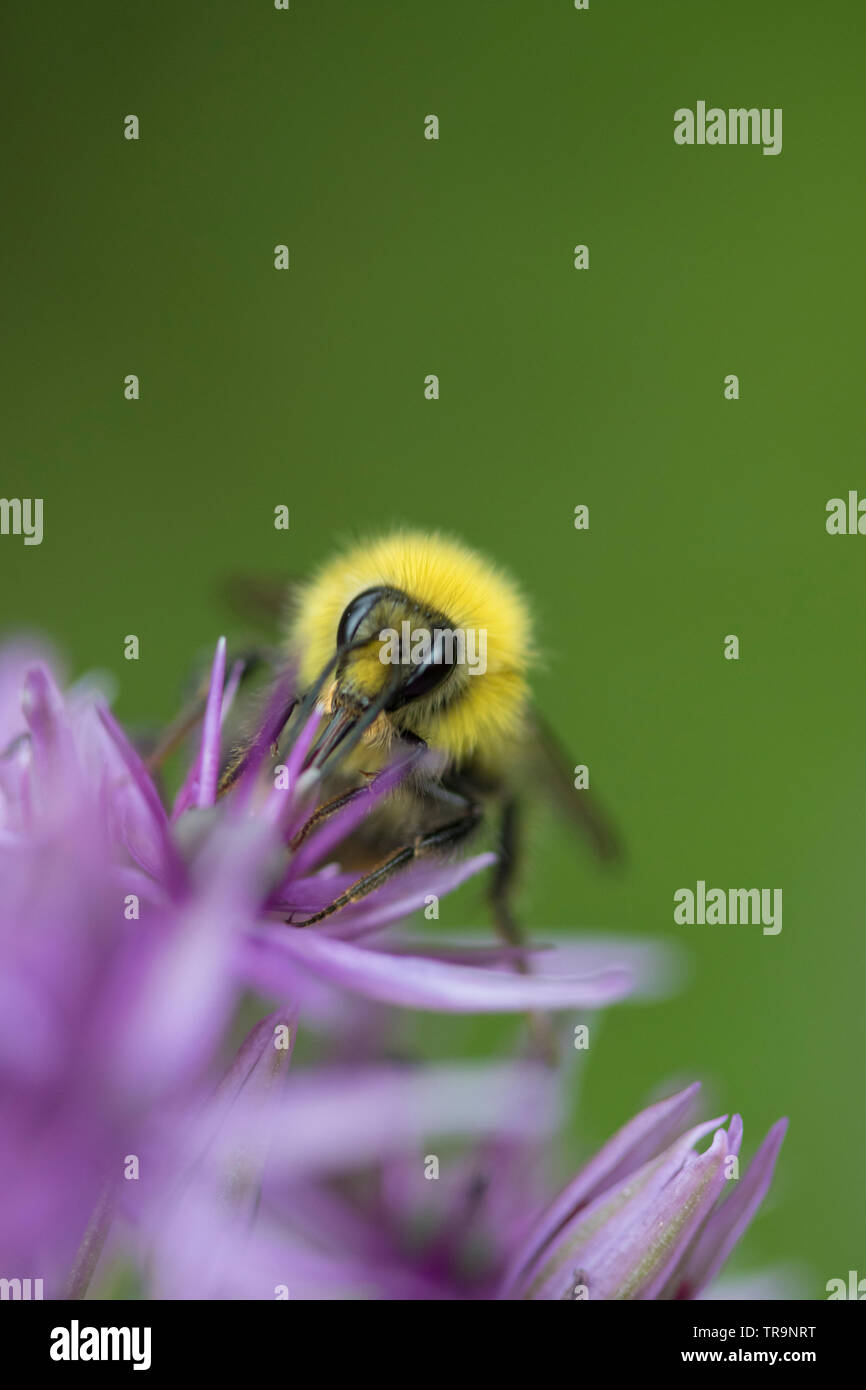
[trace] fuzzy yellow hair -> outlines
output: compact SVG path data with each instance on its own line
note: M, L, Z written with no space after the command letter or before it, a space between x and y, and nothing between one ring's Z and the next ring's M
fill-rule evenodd
M461 543L438 534L401 531L358 545L326 564L298 594L289 642L298 655L302 684L310 685L334 654L338 623L347 604L362 591L382 585L401 591L425 607L445 617L453 628L484 630L487 635L487 670L463 681L459 697L443 703L441 696L415 701L411 707L411 727L432 747L441 750L451 762L460 764L477 754L499 758L518 730L527 696L526 671L531 654L531 621L525 602L513 582L494 566Z

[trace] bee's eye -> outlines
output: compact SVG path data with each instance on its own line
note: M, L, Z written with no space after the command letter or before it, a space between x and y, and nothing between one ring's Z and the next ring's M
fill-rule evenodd
M407 703L429 693L445 680L453 668L454 662L453 646L449 652L444 649L444 634L440 631L434 631L429 658L413 665L409 674L388 706L389 711L396 710Z
M337 632L337 649L344 649L352 643L362 622L388 592L382 588L371 588L356 596L347 606L340 619Z

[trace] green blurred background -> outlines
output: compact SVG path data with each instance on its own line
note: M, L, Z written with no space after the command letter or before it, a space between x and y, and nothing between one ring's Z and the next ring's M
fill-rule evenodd
M713 1104L745 1114L747 1153L779 1113L792 1117L775 1189L734 1268L798 1262L813 1298L851 1267L865 1273L863 1099L864 693L863 585L866 539L825 534L825 502L863 486L862 230L864 223L863 4L780 0L592 2L584 13L565 0L411 3L296 0L282 13L270 1L125 4L9 5L3 18L4 168L3 495L45 498L45 541L39 548L0 537L3 628L41 628L58 642L74 675L95 667L115 673L120 717L136 726L169 718L191 669L227 623L216 595L227 572L302 574L345 539L397 521L452 530L509 566L533 598L545 659L536 694L574 762L583 761L629 842L628 869L613 877L596 868L551 815L537 813L522 913L533 925L608 928L672 940L690 952L691 981L671 1002L612 1010L589 1060L572 1160L674 1079L705 1077ZM713 885L783 887L784 930L673 926L673 891L701 877ZM676 147L672 112L697 103L784 108L784 149ZM498 1023L426 1021L432 1048L492 1047ZM444 921L486 922L478 885L442 907ZM125 634L141 636L141 661L121 659ZM590 245L590 270L572 269L574 244ZM725 634L739 634L740 662L722 659ZM125 374L140 375L141 400L123 400ZM573 530L573 507L590 505L590 531ZM739 374L741 400L723 399L723 377ZM275 244L289 244L291 270L273 269ZM291 507L291 531L273 529L277 503ZM140 141L122 138L126 114L140 116ZM426 374L440 375L441 400L424 400ZM440 117L439 142L422 138L427 113Z

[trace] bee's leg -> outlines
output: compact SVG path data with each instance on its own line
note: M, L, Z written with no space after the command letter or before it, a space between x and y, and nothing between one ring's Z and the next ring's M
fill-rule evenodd
M477 825L482 814L481 806L470 802L458 818L432 831L416 836L412 843L398 849L382 863L362 877L348 889L323 909L299 922L289 923L297 927L305 927L316 923L332 915L344 907L359 901L385 883L402 868L428 852L447 850L459 844Z
M302 825L293 837L290 843L291 850L296 850L312 831L338 811L353 801L360 795L368 791L367 786L360 786L345 791L333 797L316 808Z
M204 717L210 680L209 669L202 679L195 693L166 728L145 760L145 764L151 772L156 771ZM252 649L239 654L233 660L241 660L245 663L240 678L242 684L263 664L272 660L271 655L259 649Z
M154 747L145 759L145 764L150 772L156 772L186 737L203 719L206 705L208 683L206 679L191 700L185 705L160 736Z
M290 734L287 747L284 751L284 757L295 743L315 707L323 686L337 662L339 652L327 662L301 699L295 693L288 697L281 709L277 704L277 718L269 712L264 730L260 731L256 738L249 738L235 749L222 773L216 795L220 797L231 788L248 766L263 734L265 733L275 752L284 729L296 708L298 713L294 729ZM280 693L278 684L274 689L274 697Z
M316 808L295 834L290 843L291 850L297 849L313 830L363 793L368 793L370 789L369 783L348 790L336 795ZM426 743L415 734L403 736L412 750L412 759L416 761L427 748ZM431 789L443 799L447 794L443 788ZM467 798L459 797L460 802L465 804ZM375 779L372 774L368 774L374 783Z
M512 911L512 902L516 881L520 834L520 808L515 798L509 798L502 806L499 842L499 856L490 885L490 905L497 930L507 945L522 948L526 945L524 934ZM555 1064L557 1057L556 1039L550 1020L545 1014L531 1013L527 1016L533 1052L549 1064ZM515 961L515 969L521 974L530 974L531 967L526 955L522 951Z
M489 897L492 912L497 930L507 944L520 947L525 944L522 931L512 912L512 903L516 882L520 818L518 803L513 797L503 803L500 827L498 859L490 882Z
M234 749L219 779L216 796L219 800L234 784L246 769L257 745L257 738L249 738ZM298 703L297 696L290 696L274 726L274 742L278 739Z

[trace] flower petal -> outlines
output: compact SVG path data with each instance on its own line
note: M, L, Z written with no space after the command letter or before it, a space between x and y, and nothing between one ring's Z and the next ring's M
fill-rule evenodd
M515 1296L543 1300L569 1298L575 1284L586 1284L591 1300L653 1299L664 1285L683 1252L717 1200L725 1181L725 1159L734 1147L733 1137L714 1120L698 1125L622 1183L602 1193L565 1225L518 1281ZM692 1153L694 1143L714 1129L715 1133L709 1149L703 1154Z
M289 878L293 879L307 872L344 841L349 834L368 816L376 804L399 785L421 755L416 751L395 760L363 786L348 804L330 817L321 828L304 841L292 857Z
M271 996L278 992L290 997L293 972L299 968L378 1001L408 1007L458 1013L500 1013L597 1007L623 999L633 989L633 976L624 969L611 969L594 975L550 977L476 968L426 959L392 955L328 937L315 931L269 926L249 932L242 944L238 968L249 983Z
M272 1142L268 1168L270 1182L361 1170L390 1156L418 1158L424 1155L423 1145L433 1137L465 1137L494 1136L499 1139L549 1136L557 1122L559 1109L556 1077L547 1066L525 1063L353 1066L296 1073L265 1116ZM218 1160L221 1146L231 1152L236 1133L256 1133L264 1111L259 1101L240 1096L214 1152ZM418 1181L424 1181L419 1162Z
M208 807L214 805L220 758L220 736L224 713L223 700L226 660L226 639L222 636L218 641L211 670L199 749L175 798L171 818L174 822L189 806ZM236 686L239 675L236 664L232 674Z
M256 920L262 876L273 848L271 832L258 821L219 826L193 867L190 896L176 910L168 922L158 922L149 936L142 931L139 977L127 983L126 1027L113 1061L118 1084L150 1096L201 1073L230 1014L237 993L232 968L238 937Z
M146 821L146 838L152 847L156 862L150 863L135 853L141 843L134 833L127 838L126 847L147 872L151 872L164 885L177 889L184 879L184 870L178 853L169 835L167 816L151 779L139 755L126 738L107 706L100 704L95 707L96 713L122 768L124 794L134 802L133 831ZM119 789L115 786L113 793L119 796Z
M495 854L484 853L456 863L420 863L405 870L357 905L344 908L331 920L323 922L317 933L342 938L352 938L378 930L423 908L430 896L443 897L471 877L495 863ZM357 880L357 874L326 878L312 877L290 885L281 898L269 905L274 911L297 914L317 912ZM434 953L425 949L422 954L429 955Z
M663 1151L679 1131L700 1089L700 1083L694 1083L683 1090L645 1109L623 1126L576 1175L541 1214L531 1228L521 1249L516 1253L503 1284L503 1295L507 1296L519 1275L564 1225L604 1191L614 1188Z
M26 722L22 709L22 692L25 678L29 670L36 667L49 671L56 670L56 664L48 647L37 639L24 638L0 647L0 755L4 752L9 744L26 730Z
M769 1189L778 1155L788 1127L788 1119L780 1119L770 1130L751 1162L745 1175L711 1215L688 1255L681 1270L677 1271L670 1297L678 1299L693 1298L714 1279L748 1226Z

